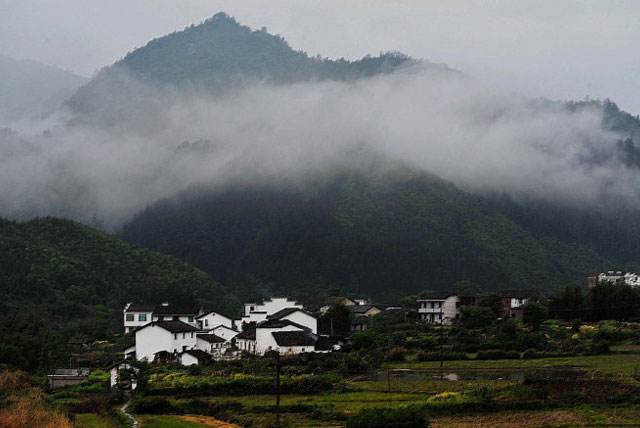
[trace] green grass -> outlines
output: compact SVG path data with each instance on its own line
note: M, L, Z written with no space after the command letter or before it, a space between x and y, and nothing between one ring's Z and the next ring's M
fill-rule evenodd
M113 428L118 425L114 425L112 421L97 414L93 413L83 413L75 415L74 427L79 428Z
M139 422L140 428L202 428L204 425L184 420L178 416L162 415L142 415L140 416L136 416Z
M640 368L640 354L610 354L608 355L583 356L551 358L508 360L491 360L477 361L473 360L449 361L444 361L444 369L451 368L496 368L505 369L528 368L560 366L582 366L589 371L618 377L624 379L631 380L635 370ZM435 369L440 367L440 362L435 361L422 362L388 363L385 368Z

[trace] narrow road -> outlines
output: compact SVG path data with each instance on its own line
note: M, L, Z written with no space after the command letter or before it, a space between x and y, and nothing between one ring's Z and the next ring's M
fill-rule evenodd
M138 422L133 415L127 412L127 409L130 403L130 400L123 405L120 409L131 421L131 427L134 428L138 428Z

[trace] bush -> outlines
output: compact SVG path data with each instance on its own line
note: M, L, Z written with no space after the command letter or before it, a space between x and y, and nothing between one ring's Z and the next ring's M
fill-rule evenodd
M160 397L138 397L133 399L128 409L133 413L144 414L162 414L183 413L179 408L173 406L167 399Z
M347 420L346 428L424 428L428 422L424 412L415 408L408 407L404 408L367 408L363 409L358 413Z
M435 352L419 352L416 357L418 361L443 361L464 360L468 359L467 353L461 352L455 352L449 351L439 352Z
M520 359L520 353L516 351L492 350L487 350L485 351L479 351L477 354L476 359L481 360L488 360L509 359Z
M405 348L399 347L394 347L386 354L385 359L386 361L391 362L402 362L406 361L407 350Z

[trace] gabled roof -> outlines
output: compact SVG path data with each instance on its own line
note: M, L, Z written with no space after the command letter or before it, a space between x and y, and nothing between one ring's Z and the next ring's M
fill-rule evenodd
M214 310L205 310L204 313L196 317L198 319L205 317L213 313L222 317L224 317L228 319L232 319L223 314L218 311Z
M209 331L213 331L219 328L224 328L228 330L235 331L233 332L237 331L237 330L231 327L227 326L223 324L220 324L214 327L209 329Z
M257 324L256 328L281 328L289 326L294 326L303 330L311 330L307 327L289 320L283 319L284 320L276 319L268 319L270 320L263 321Z
M131 303L124 312L153 312L155 305L149 304L143 304Z
M277 332L272 332L272 335L279 346L314 346L318 339L318 336L308 331L281 331Z
M209 360L213 357L211 355L199 349L193 349L189 350L185 350L178 355L186 354L190 355L198 359L199 360Z
M154 321L143 326L137 329L136 332L138 332L148 327L153 326L157 326L162 328L172 333L191 332L199 330L191 325L178 320L171 320L169 321Z
M198 333L200 334L195 335L198 336L196 337L210 343L224 343L225 341L226 340L212 333L202 334Z
M288 307L290 308L285 308L272 314L267 316L267 319L280 319L289 315L296 312L301 312L312 317L314 316L310 314L310 313L302 309L293 307Z
M380 310L383 310L376 305L368 304L367 305L363 305L347 306L348 309L357 314L365 313L368 311L373 308Z
M191 315L195 316L199 313L200 307L194 304L182 305L173 305L175 304L164 305L156 305L153 311L154 315Z
M238 334L235 338L238 339L255 340L256 338L256 333L255 329L250 329L252 330L246 330Z

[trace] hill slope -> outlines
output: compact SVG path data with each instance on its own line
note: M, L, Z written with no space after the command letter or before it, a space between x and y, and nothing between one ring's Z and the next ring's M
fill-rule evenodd
M391 72L401 67L419 63L402 54L389 53L374 57L369 56L357 61L320 59L292 49L283 38L270 34L264 30L254 30L242 25L222 12L201 24L152 40L145 46L135 50L116 63L100 71L97 76L84 86L67 103L79 116L79 121L105 125L119 125L140 109L161 108L184 92L215 94L235 89L247 83L264 82L275 84L285 84L313 80L350 80ZM422 66L436 72L455 73L446 66L421 61Z
M56 363L67 363L68 339L82 334L94 339L106 337L122 329L122 307L128 301L147 302L173 301L178 303L197 300L206 305L231 313L239 307L233 297L206 274L176 259L125 243L118 239L74 222L44 217L21 224L0 219L0 293L3 297L0 303L0 335L3 339L0 348L0 362L16 364L26 368L43 367Z
M607 265L607 261L590 245L532 231L504 214L515 207L500 207L490 200L469 194L436 177L397 165L389 169L387 161L378 159L359 170L347 168L322 177L306 187L262 184L237 185L221 190L186 191L176 199L161 202L147 209L126 226L123 233L125 239L186 260L228 283L250 286L269 284L276 290L310 295L326 293L334 287L391 301L403 295L428 289L449 289L456 281L469 280L488 290L510 287L537 287L547 289L571 283L581 283L586 272Z
M19 61L0 55L0 104L0 126L8 126L17 121L25 119L38 119L52 112L57 108L88 80L70 72L42 64L35 61Z

